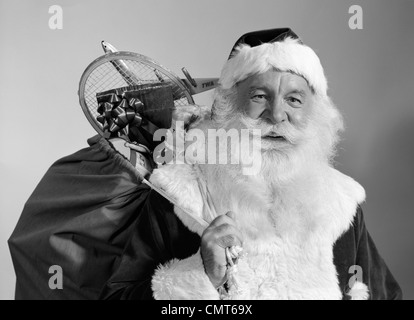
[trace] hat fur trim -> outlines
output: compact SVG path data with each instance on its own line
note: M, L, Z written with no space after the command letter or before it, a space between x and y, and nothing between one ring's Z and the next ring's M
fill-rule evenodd
M253 47L245 44L242 44L236 48L235 52L223 67L219 82L222 88L227 89L231 88L237 83L252 75L263 73L271 69L272 67L282 71L292 72L304 78L315 92L323 95L327 95L327 80L325 76L323 68L317 55L311 48L301 43L300 40L289 37L280 42L268 43Z

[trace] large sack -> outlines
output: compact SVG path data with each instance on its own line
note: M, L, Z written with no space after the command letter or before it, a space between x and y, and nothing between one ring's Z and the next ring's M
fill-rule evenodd
M28 200L17 225L9 240L9 245L17 278L15 299L97 299L104 284L111 274L139 215L142 206L150 189L140 182L134 167L123 157L115 151L105 139L96 136L88 140L90 146L60 160L53 164L42 179ZM55 273L51 266L61 267L63 278L63 289L53 287Z

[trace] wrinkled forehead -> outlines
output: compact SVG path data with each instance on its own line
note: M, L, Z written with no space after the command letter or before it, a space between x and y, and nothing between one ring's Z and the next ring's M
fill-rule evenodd
M309 84L306 78L294 72L290 71L283 71L276 68L270 68L268 71L254 74L249 76L243 80L236 83L236 87L240 90L249 90L257 88L263 88L280 91L293 90L299 90L304 92L307 94L315 94L314 90Z

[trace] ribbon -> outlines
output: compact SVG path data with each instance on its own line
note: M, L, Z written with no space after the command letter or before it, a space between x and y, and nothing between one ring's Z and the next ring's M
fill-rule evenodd
M125 98L124 94L108 93L110 94L105 95L105 101L99 102L97 111L98 111L97 121L102 124L104 132L117 133L128 135L130 125L138 127L142 124L142 117L139 113L143 111L144 104L137 98L133 97L130 99Z

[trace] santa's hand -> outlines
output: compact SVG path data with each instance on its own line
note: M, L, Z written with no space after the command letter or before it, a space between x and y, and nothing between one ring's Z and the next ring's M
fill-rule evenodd
M241 233L237 228L234 219L234 212L229 212L226 214L220 216L213 220L209 226L204 232L201 239L201 254L205 270L212 284L217 288L224 284L227 281L226 276L227 263L226 250L227 247L238 246L242 246L243 238Z

